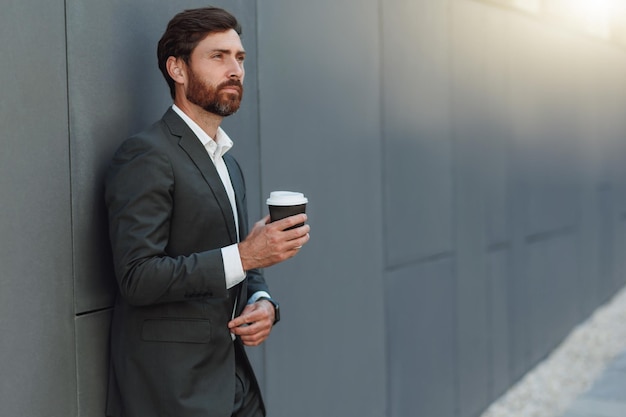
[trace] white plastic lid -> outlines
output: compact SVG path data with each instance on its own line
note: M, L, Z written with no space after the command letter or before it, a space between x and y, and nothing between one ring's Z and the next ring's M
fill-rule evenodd
M277 206L288 206L306 204L308 200L303 193L298 192L284 191L272 191L270 195L266 202L268 205Z

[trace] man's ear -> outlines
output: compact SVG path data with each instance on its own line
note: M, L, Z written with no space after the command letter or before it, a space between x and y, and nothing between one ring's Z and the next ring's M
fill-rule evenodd
M186 78L185 65L182 59L171 56L166 60L166 67L169 75L176 83L183 84Z

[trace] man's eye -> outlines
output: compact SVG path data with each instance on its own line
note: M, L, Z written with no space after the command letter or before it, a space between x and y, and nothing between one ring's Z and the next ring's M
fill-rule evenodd
M215 54L210 57L213 59L220 59L222 58L222 54Z

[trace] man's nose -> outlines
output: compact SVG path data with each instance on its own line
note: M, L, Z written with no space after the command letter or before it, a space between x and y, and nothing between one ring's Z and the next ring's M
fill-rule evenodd
M242 79L243 77L244 72L243 63L235 59L231 63L228 74L229 78Z

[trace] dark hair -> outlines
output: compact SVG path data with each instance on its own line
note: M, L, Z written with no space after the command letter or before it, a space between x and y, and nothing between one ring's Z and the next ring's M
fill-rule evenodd
M170 56L183 59L188 64L193 50L208 34L216 32L223 32L233 28L240 36L242 31L241 26L234 16L221 8L210 7L186 10L178 14L171 19L164 33L158 43L157 54L159 68L169 86L171 96L175 99L175 82L168 74L166 66L167 61Z

